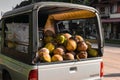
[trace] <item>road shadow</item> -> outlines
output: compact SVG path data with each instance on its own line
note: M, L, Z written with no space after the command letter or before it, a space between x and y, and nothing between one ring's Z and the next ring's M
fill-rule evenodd
M110 73L112 74L107 74L103 76L105 77L120 77L120 73Z

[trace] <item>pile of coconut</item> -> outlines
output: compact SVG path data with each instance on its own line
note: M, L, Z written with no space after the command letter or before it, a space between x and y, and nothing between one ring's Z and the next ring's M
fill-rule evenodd
M82 36L78 35L74 35L74 36L68 33L63 33L57 34L55 35L51 30L50 32L49 30L45 32L44 35L44 44L42 48L41 48L37 51L35 59L33 61L34 63L39 62L53 62L67 60L73 60L78 59L76 60L84 59L88 58L88 54L89 55L93 57L96 57L98 54L96 50L91 48L91 43L87 41L84 40Z

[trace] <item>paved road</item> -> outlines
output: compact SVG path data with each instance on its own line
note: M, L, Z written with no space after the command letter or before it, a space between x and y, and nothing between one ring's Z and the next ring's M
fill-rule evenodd
M120 45L115 46L117 45L112 45L108 44L108 46L105 46L103 59L104 63L104 80L120 80Z

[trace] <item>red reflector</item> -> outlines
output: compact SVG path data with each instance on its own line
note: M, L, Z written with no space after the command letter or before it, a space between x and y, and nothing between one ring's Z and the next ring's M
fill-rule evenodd
M38 70L36 69L34 70L32 70L30 71L28 80L38 80Z
M100 77L103 77L104 73L103 72L103 67L104 65L102 61L100 64Z

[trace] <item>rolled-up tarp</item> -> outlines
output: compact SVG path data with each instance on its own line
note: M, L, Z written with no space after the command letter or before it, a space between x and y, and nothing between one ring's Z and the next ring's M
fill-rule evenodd
M68 12L53 14L49 15L49 16L46 23L45 27L45 31L48 30L50 30L54 32L54 26L53 28L54 24L54 20L66 20L77 19L86 18L90 18L95 17L95 13L91 11L87 10L81 10L77 11Z

